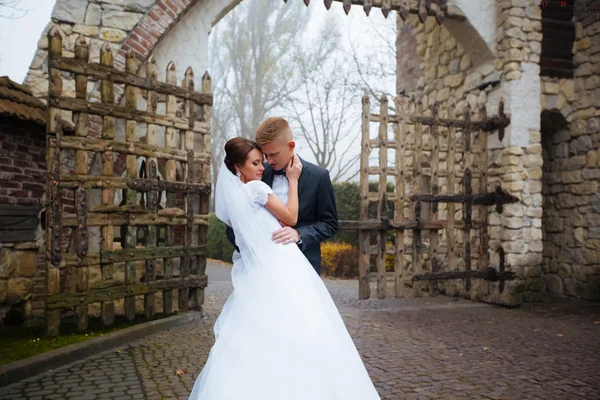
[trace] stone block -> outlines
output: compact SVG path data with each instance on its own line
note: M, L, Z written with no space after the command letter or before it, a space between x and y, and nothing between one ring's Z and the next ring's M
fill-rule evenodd
M590 227L588 231L588 235L589 239L600 239L600 227Z
M131 12L111 10L105 10L102 15L102 23L103 27L114 28L123 30L127 31L131 31L139 21L143 15L143 14Z
M545 82L544 87L544 89L545 93L550 94L558 94L560 89L559 83L557 82Z
M92 3L90 3L87 8L85 16L85 24L91 26L99 26L101 22L102 9L100 5Z
M8 284L7 295L6 299L8 302L15 303L26 300L31 296L33 289L33 280L26 278L13 278L8 280Z
M546 232L562 232L564 227L563 224L563 219L561 218L547 218L545 222Z
M73 27L73 32L81 34L87 37L97 37L99 32L99 30L98 26L87 25L83 25L79 24Z
M582 169L586 164L586 156L584 155L580 155L578 156L570 157L566 162L565 168L569 171L578 170Z
M108 42L116 43L120 43L125 40L127 36L127 32L119 29L107 28L102 28L99 34L100 38Z
M127 11L132 11L137 12L144 13L157 1L153 0L124 0L124 9Z
M563 282L561 278L556 275L545 275L544 279L545 279L546 290L549 292L554 293L563 294L564 289L563 286Z
M575 43L575 47L577 51L581 51L590 48L591 44L591 40L590 37L585 37L579 40Z
M9 278L13 275L17 268L18 262L15 253L12 249L3 246L0 250L0 278L5 279Z
M87 2L76 0L62 0L56 2L52 15L52 19L57 22L65 22L77 24L83 24L84 22Z
M581 171L563 171L565 172L561 172L561 181L565 184L567 184L578 183L582 181L581 175Z
M600 169L596 168L587 168L582 170L581 175L583 179L588 180L596 180L600 179Z
M600 263L600 252L595 249L591 249L586 247L582 249L583 264L588 265L596 264Z
M572 101L575 99L574 83L573 80L569 79L565 79L560 82L560 90L565 96L567 100Z
M34 251L17 251L16 254L17 262L18 266L16 275L19 277L26 277L31 278L36 275L37 267L37 253Z

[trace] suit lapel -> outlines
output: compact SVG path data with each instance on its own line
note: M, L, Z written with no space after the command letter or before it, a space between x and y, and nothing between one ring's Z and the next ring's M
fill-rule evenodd
M303 168L300 176L298 182L298 197L300 198L304 189L306 185L307 179L309 173L308 171L309 165L303 160L299 157L300 160L303 166Z

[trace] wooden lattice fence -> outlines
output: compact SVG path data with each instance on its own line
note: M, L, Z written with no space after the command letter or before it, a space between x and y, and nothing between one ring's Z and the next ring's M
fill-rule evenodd
M108 44L101 48L100 64L89 62L89 48L82 35L75 43L75 58L63 57L61 34L55 26L49 33L48 71L50 76L48 102L47 145L47 191L48 195L46 245L48 269L46 313L48 335L58 335L63 311L74 308L80 330L87 330L89 305L100 302L102 323L112 325L115 315L115 301L123 299L124 315L132 321L136 314L136 296L143 296L144 315L149 318L155 314L156 293L162 293L162 313L173 312L173 292L177 290L179 310L202 306L206 283L206 237L208 221L208 199L210 192L210 119L212 100L210 77L206 73L202 80L202 93L194 92L194 77L191 67L186 71L182 86L178 86L175 65L171 62L166 69L166 83L158 82L156 62L152 58L147 61L145 78L137 76L137 61L132 52L127 56L125 72L113 67L113 54ZM91 115L102 117L102 131L98 138L90 135L89 124ZM88 84L100 84L101 102L88 100ZM63 85L65 77L75 79L75 97L67 97ZM61 129L71 114L75 127L75 135L67 136ZM123 177L114 167L119 156L125 157L126 169ZM74 213L65 211L63 201L69 198L74 200ZM91 282L91 268L101 271L101 278ZM122 190L123 203L115 205L115 193ZM93 163L101 163L101 173L92 174ZM159 102L165 102L165 114L157 113ZM115 100L119 91L125 92L123 101ZM166 193L166 207L160 206L160 198ZM162 166L164 179L159 180L159 170ZM139 162L142 158L144 167L139 171ZM119 128L124 121L124 134Z
M341 229L359 229L359 298L370 298L369 274L371 257L376 257L377 279L377 298L385 298L387 294L386 256L394 258L394 295L401 298L406 295L421 296L424 289L435 295L441 290L449 294L461 294L471 298L471 279L499 282L498 290L503 291L504 281L515 277L511 272L505 271L504 256L500 247L498 265L490 266L488 224L489 212L502 212L502 204L517 202L517 198L507 194L495 183L495 190L488 178L488 135L497 132L501 141L510 119L504 114L504 104L500 102L497 116L488 118L484 105L473 112L469 103L457 117L454 102L449 102L440 113L437 102L429 110L421 103L398 96L394 101L396 114L390 114L387 96L381 97L379 114L371 113L370 99L366 94L363 98L362 125L362 142L360 166L360 221L341 221ZM369 179L370 175L378 175L378 192L369 192ZM376 219L368 214L370 202L378 203ZM370 134L372 122L378 124L378 137L374 140ZM369 166L373 151L378 152L378 166ZM390 177L394 179L394 192L387 192ZM386 239L390 230L395 232L393 240ZM372 236L376 236L376 246L372 244ZM495 211L489 210L492 205L496 206Z

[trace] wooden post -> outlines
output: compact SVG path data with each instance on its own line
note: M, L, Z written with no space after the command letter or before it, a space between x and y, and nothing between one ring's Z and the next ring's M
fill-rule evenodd
M484 205L479 205L478 208L479 238L477 268L479 270L483 270L489 266L489 255L488 251L489 245L488 225L489 215L489 207ZM488 137L486 132L480 129L477 133L478 143L478 159L476 164L477 168L477 174L479 178L478 192L481 194L488 194L488 177L487 173L488 167ZM479 280L478 291L482 297L488 294L490 290L491 283L486 280ZM481 121L487 119L487 111L484 103L479 105L478 110L478 120Z
M155 259L150 259L146 261L146 269L145 274L149 292L144 297L144 314L146 318L153 318L155 311L154 305L155 301L154 287L156 272L156 263ZM147 171L146 175L149 180L157 180L158 176L158 162L156 157L148 157L146 164ZM158 211L158 190L153 190L148 193L147 209L150 214L156 215ZM157 67L155 57L151 56L148 61L146 67L146 77L153 82L157 82ZM151 223L148 227L148 237L145 244L149 248L157 248L157 226ZM147 124L146 140L147 144L153 146L157 144L157 126L153 124ZM147 90L147 112L156 113L157 107L157 95L155 91Z
M110 148L102 153L102 176L112 179L114 172L114 165L115 155ZM108 80L101 80L101 103L106 104L113 105L115 100L114 93L114 85L112 81ZM104 252L113 250L114 234L114 226L110 224L101 228L102 234L102 244L101 248ZM114 303L112 300L101 303L101 317L103 325L108 326L113 324L114 320ZM103 122L101 138L109 140L114 139L115 127L115 118L110 116L104 116ZM113 53L107 42L101 49L100 56L100 64L106 67L113 67ZM102 205L109 206L114 206L114 189L109 184L108 187L102 189ZM112 281L114 273L114 266L112 262L101 265L102 281Z
M431 172L429 193L436 195L439 194L439 143L440 141L438 129L439 121L438 117L439 107L437 101L432 105L432 113L433 123L430 129L431 141ZM439 231L429 231L430 243L430 254L431 272L434 273L438 272L440 263L438 254L439 248ZM438 203L429 203L430 211L428 220L438 221ZM439 294L438 281L433 279L430 283L430 294L435 296Z
M415 128L413 152L413 186L414 194L421 194L423 189L422 162L422 143L423 131L422 124L418 122L415 124ZM419 275L422 273L421 246L421 232L420 227L418 227L413 233L413 275ZM413 292L415 297L422 297L421 283L417 281L413 281ZM415 220L420 221L421 217L421 205L418 201L415 205ZM418 103L418 115L423 116L423 110L421 100Z
M447 204L447 226L446 230L447 238L447 248L448 270L451 271L457 269L455 247L455 203L451 202ZM449 125L448 132L447 175L447 188L449 194L457 194L455 185L456 179L455 165L456 151L456 140L455 127ZM446 110L449 119L454 120L456 119L455 103L449 100Z
M380 104L379 137L379 194L377 211L378 219L382 221L387 220L387 175L388 153L388 98L384 94L381 98ZM387 283L386 274L386 225L378 232L377 239L378 250L377 265L377 296L380 300L386 298L386 289Z
M184 164L183 171L183 180L189 184L194 183L194 134L193 130L195 117L195 107L192 100L187 100L185 107L185 115L190 125L190 129L185 131L183 141L183 147L188 156L188 161ZM186 251L181 261L180 272L182 279L187 278L190 274L192 260L189 254L189 249L192 245L193 233L193 207L194 195L187 192L184 196L184 210L186 217L186 224L184 232L184 240L183 244ZM189 66L185 73L184 79L182 87L192 93L194 92L194 74L192 68ZM179 289L179 310L188 310L189 289L187 286Z
M370 110L370 100L366 93L362 99L362 139L360 161L360 220L365 222L368 218L369 194L369 184L368 186L369 172L370 136L369 132ZM359 299L368 299L370 296L369 272L370 268L370 232L363 230L359 230L359 250L360 254L359 263Z
M87 200L88 191L81 185L75 189L75 207L78 224L76 231L76 243L78 259L78 264L76 268L76 285L69 292L87 292L89 289L89 267L82 264L88 253ZM89 163L87 150L76 150L75 155L75 171L77 175L88 175ZM87 113L76 113L74 116L76 127L75 135L78 137L88 137L89 117ZM89 47L83 35L79 35L75 44L75 58L83 63L87 63L89 58ZM87 75L77 74L75 77L76 91L76 98L87 101ZM87 330L88 324L88 304L76 307L76 312L78 320L78 330L83 331ZM66 278L69 279L69 273Z
M163 311L166 315L172 313L173 309L172 299L173 295L172 290L165 290L163 293ZM167 160L165 170L166 175L165 179L170 182L176 182L176 160ZM167 127L165 137L165 148L176 148L176 136L177 130L171 127ZM177 85L176 68L174 63L170 62L166 69L166 84ZM174 118L176 113L176 97L173 95L167 95L166 116ZM173 277L173 258L165 258L164 263L164 279L169 279ZM172 225L165 228L166 239L164 244L168 247L173 246L174 242L174 234ZM176 197L174 193L167 193L167 208L171 208L175 206Z
M395 140L397 145L396 152L396 178L395 187L396 193L395 216L395 220L404 220L405 194L406 178L405 171L407 132L404 105L400 96L396 96L395 101L397 120L397 128L395 132ZM395 298L404 298L405 286L404 234L404 230L396 230L395 239Z
M464 153L463 157L464 161L463 190L465 196L472 196L472 176L473 156L471 150L471 134L472 130L471 119L471 107L468 101L464 111L464 118L466 125L463 131L463 149ZM463 219L464 223L463 230L464 252L463 256L465 264L465 271L471 271L471 249L472 209L472 202L469 200L463 203ZM470 297L471 285L471 278L467 276L465 280L465 287L466 295Z
M137 265L136 261L129 261L125 263L125 285L133 285L137 283ZM127 145L134 145L137 141L137 122L134 120L126 120L125 133ZM137 228L131 224L127 224L126 230L125 245L125 249L135 249L137 246ZM126 85L125 90L125 104L126 108L133 111L137 109L137 101L135 87L130 85ZM135 296L126 296L124 302L124 309L125 315L128 321L132 321L135 317L136 307ZM128 154L126 157L127 178L137 178L137 156ZM126 73L135 74L137 70L135 54L131 49L126 56ZM135 206L137 202L137 191L132 189L126 189L126 202L127 206ZM135 214L131 214L129 218L135 218Z
M196 309L201 309L204 299L204 288L196 288L191 292L192 307ZM211 180L211 174L210 169L211 167L210 162L201 165L199 173L199 183L210 184ZM199 195L199 214L208 216L209 210L210 195ZM207 94L212 92L212 80L207 70L202 78L201 88L202 92ZM200 148L199 151L203 153L210 154L211 144L211 138L210 133L202 135ZM200 225L198 228L198 245L202 247L206 247L208 226L206 225ZM201 122L210 123L212 111L211 107L207 105L203 105L201 110ZM197 257L198 269L197 274L201 276L206 275L206 255Z
M48 94L47 141L46 164L47 175L46 180L46 191L48 198L46 209L47 227L46 236L47 286L47 296L59 294L60 290L60 272L59 265L62 258L62 226L61 222L62 212L62 195L59 186L62 128L60 120L60 110L51 106L51 99L62 95L62 79L59 70L51 67L51 62L62 55L62 38L58 28L55 24L48 33L49 51L48 58L49 86ZM61 309L46 309L46 332L48 336L58 336L60 329Z

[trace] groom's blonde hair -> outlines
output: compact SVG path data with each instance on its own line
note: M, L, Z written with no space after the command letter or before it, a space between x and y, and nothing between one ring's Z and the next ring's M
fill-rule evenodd
M264 121L257 129L255 139L259 146L262 146L276 139L286 143L293 139L291 128L286 120L280 117L271 117Z

